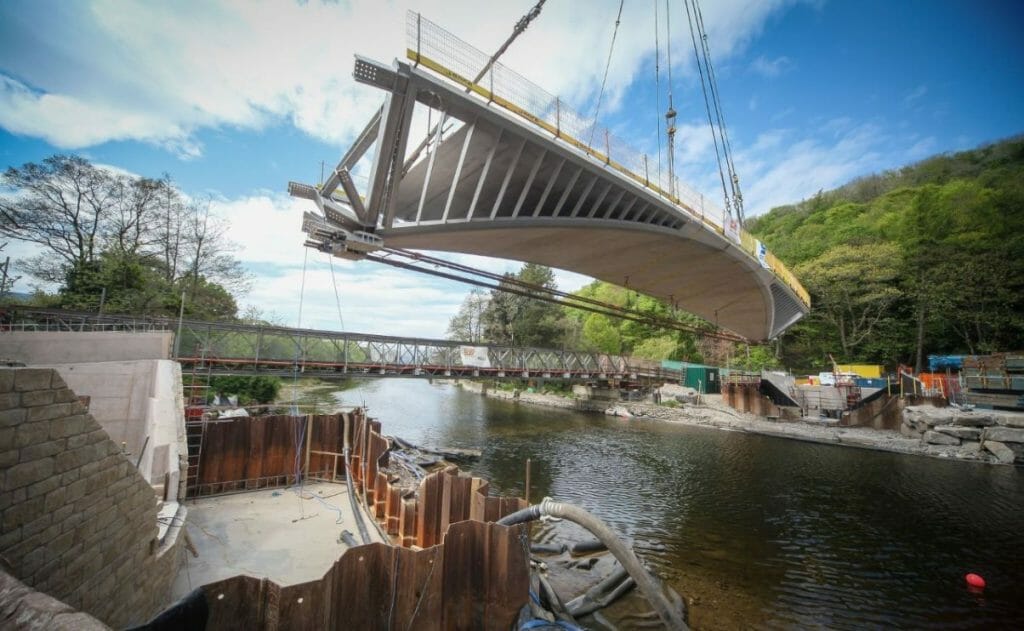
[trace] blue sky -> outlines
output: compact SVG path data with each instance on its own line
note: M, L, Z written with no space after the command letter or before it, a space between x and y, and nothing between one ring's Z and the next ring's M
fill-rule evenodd
M304 257L298 225L305 205L284 195L288 180L317 181L322 160L332 166L381 100L381 93L351 80L353 52L384 60L404 55L405 10L411 7L485 51L493 51L533 2L478 3L441 1L309 3L249 2L160 3L98 0L90 2L4 2L0 7L0 167L15 166L60 152L75 152L97 162L151 177L168 173L187 194L213 196L215 211L231 224L240 257L258 278L253 290L241 300L292 324L296 322ZM702 7L749 216L838 185L855 177L1024 132L1024 47L1019 36L1024 10L1020 2L720 0ZM588 114L594 108L619 3L549 0L539 18L504 57L505 63ZM440 337L468 287L365 264L335 261L346 329ZM610 69L601 120L642 150L657 153L654 2L628 0L625 5ZM679 113L676 162L682 179L709 196L717 196L717 173L681 1L668 2L672 27L673 99ZM340 328L329 266L317 256L307 261L303 325ZM659 2L662 111L667 101L665 2ZM575 289L587 279L563 272L558 277L563 289ZM516 269L516 263L475 261L493 270ZM28 251L12 243L15 256Z

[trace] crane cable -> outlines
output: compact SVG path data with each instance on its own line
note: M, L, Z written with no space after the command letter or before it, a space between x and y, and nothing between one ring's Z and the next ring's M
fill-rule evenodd
M688 323L631 309L547 287L535 285L515 278L486 271L414 251L385 247L378 253L365 254L366 259L402 269L419 272L483 288L496 290L603 315L614 318L629 320L659 328L681 331L707 337L733 341L746 341L744 337L722 329ZM674 300L665 301L675 308ZM475 279L469 276L477 276L483 280ZM438 268L450 270L446 272Z
M333 257L330 253L326 253L330 266L331 277L334 291L341 330L344 331L345 327L342 312L340 297L333 264Z
M714 70L701 8L698 0L692 0L694 7L701 36L705 65L708 72L710 86L719 124L719 132L721 136L733 194L733 205L740 223L742 225L744 217L742 202L743 201L739 186L739 179L733 162L732 151L724 116L724 110L721 104L716 76Z
M675 122L677 114L673 107L672 78L671 43L671 24L669 0L665 0L666 8L666 38L668 81L668 109L665 114L666 122L666 130L668 138L667 147L668 187L670 197L676 197L676 181L674 165L675 154L674 143L674 138L676 131Z
M725 171L723 167L721 153L717 134L711 111L711 106L708 96L708 92L705 82L704 71L697 45L696 36L696 29L691 14L689 0L684 0L684 5L686 9L698 72L700 76L702 89L709 126L713 139L726 212L732 216L732 207L726 182Z
M655 37L656 49L655 64L656 86L656 118L658 151L658 185L662 186L662 149L661 126L660 91L660 48L659 35L658 0L654 0L655 14Z
M477 84L481 80L516 39L527 29L531 22L539 16L546 0L538 0L537 4L519 19L513 28L513 32L491 57L465 89L465 93L472 93L472 86ZM428 117L428 132L426 136L404 161L403 175L410 168L412 164L425 149L429 149L429 141L434 137L444 120L443 116L441 122L432 128ZM428 107L429 118L431 109Z
M697 68L699 73L708 121L713 138L726 211L731 217L734 211L738 222L741 226L744 219L742 194L739 185L739 180L732 157L731 144L729 140L709 47L701 9L698 0L682 0L687 14ZM730 199L730 188L733 195ZM698 38L701 43L698 48Z
M587 144L589 146L593 146L593 137L597 128L599 115L608 76L618 30L620 25L622 12L624 4L624 0L620 0L620 4L614 28L605 69L592 123L590 137Z
M507 50L519 35L525 31L531 22L539 16L546 0L538 0L537 4L533 7L516 23L510 36L492 56L471 83L477 84ZM471 88L467 86L466 93L470 92Z

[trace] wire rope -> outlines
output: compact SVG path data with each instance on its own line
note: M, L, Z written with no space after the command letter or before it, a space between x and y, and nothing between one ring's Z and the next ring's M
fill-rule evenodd
M658 7L660 1L654 0L655 16L655 38L656 48L655 65L656 87L656 119L657 131L658 153L658 182L659 188L662 184L662 141L661 134L660 75L660 53Z
M722 164L722 158L717 134L711 111L711 106L708 96L708 91L705 79L703 66L697 43L696 29L691 12L689 0L683 0L687 15L697 68L699 73L707 117L713 141L726 210L730 215L732 207L729 196L729 191L725 182L725 171Z
M622 12L624 4L624 0L620 0L620 4L615 22L605 69L592 123L590 137L588 141L588 146L592 146L593 142L593 137L598 125L599 116L605 90L616 39L618 30L620 25Z
M717 119L719 124L719 133L721 137L733 195L733 205L740 223L742 226L743 220L742 194L740 190L738 177L733 160L732 151L717 83L717 79L714 70L707 36L703 21L702 10L698 0L693 0L693 3L702 44L703 53Z
M344 331L345 327L343 318L339 292L333 264L333 257L330 253L326 253L328 259L334 291L341 330Z

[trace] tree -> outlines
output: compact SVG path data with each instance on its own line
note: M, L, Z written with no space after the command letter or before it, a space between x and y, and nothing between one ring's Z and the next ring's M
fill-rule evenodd
M781 346L785 363L810 368L827 365L827 353L843 347L842 332L849 329L850 318L842 328L835 325L822 308L836 306L829 298L842 284L860 288L864 279L875 285L876 260L847 259L852 267L840 273L830 269L836 249L880 245L898 250L898 267L886 270L887 306L874 312L870 334L850 351L859 359L889 363L912 363L922 370L928 353L979 353L1024 347L1024 136L956 154L932 157L920 163L865 178L790 206L780 207L747 223L747 228L788 264L812 291L812 314L785 334Z
M811 317L817 318L831 325L837 334L844 359L852 359L854 351L870 337L900 295L895 285L901 263L900 249L892 244L869 244L856 246L844 245L833 247L822 255L797 267L797 274L809 289L815 309Z
M561 309L555 304L509 291L532 293L529 289L524 290L516 281L550 289L556 289L553 271L545 266L527 263L517 274L507 274L499 284L499 289L493 290L482 317L484 339L490 343L506 345L557 348L562 346L568 329Z
M36 244L44 250L40 255L19 262L20 267L37 279L59 284L63 307L96 309L103 295L110 309L144 313L176 314L182 289L193 313L234 317L237 309L231 292L247 289L248 275L231 253L235 247L227 238L227 225L210 213L209 203L199 204L187 199L166 176L159 180L122 174L93 165L78 156L57 156L45 159L41 164L28 163L19 168L9 167L0 178L0 235Z
M490 298L482 289L473 289L465 298L456 315L451 318L447 333L447 339L477 343L484 341L484 331L483 316L487 308Z
M0 299L6 298L13 289L14 285L20 278L20 276L15 276L10 273L10 257L4 257L3 261L0 265ZM8 244L4 243L0 245L0 253L4 250Z
M29 163L20 168L9 167L0 180L8 193L0 198L0 234L43 246L48 252L26 262L23 267L32 275L46 281L61 282L68 269L77 269L93 262L101 246L102 228L112 213L113 179L107 172L97 169L84 159L72 156L54 156L44 160L42 164Z
M632 320L610 318L603 315L567 308L566 313L570 322L579 322L582 329L582 343L584 348L601 349L618 348L615 352L655 360L667 359L697 361L701 355L696 344L697 336L687 332L665 329L649 324ZM653 318L674 319L696 327L707 325L693 315L674 311L670 306L655 298L600 281L596 281L576 292L579 296L628 309ZM614 336L607 328L614 328Z
M583 339L589 349L616 355L622 353L622 344L620 335L618 330L608 317L597 314L590 314L585 320L583 328Z

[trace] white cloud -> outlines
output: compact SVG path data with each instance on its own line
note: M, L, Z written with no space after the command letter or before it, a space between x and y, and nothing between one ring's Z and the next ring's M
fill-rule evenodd
M808 197L820 190L834 188L860 175L876 170L882 161L885 136L876 124L851 125L847 121L833 120L825 123L818 130L801 131L778 129L761 134L752 146L736 154L737 167L743 178L746 215L750 217L764 213L774 207Z
M145 111L122 108L115 104L100 102L89 102L73 96L34 92L16 80L0 75L0 124L13 133L41 138L58 148L67 149L89 146L111 140L141 140L162 145L184 157L193 157L199 154L199 148L177 124Z
M912 160L918 160L923 159L935 153L938 145L937 139L933 136L917 139L906 151L906 156Z
M380 91L356 84L351 75L353 55L357 52L386 62L405 55L406 8L412 8L489 54L504 40L530 3L492 3L485 8L476 2L436 0L388 2L354 0L350 3L223 0L219 2L163 3L123 0L95 0L89 5L64 5L62 15L18 20L28 50L7 49L0 61L0 125L15 133L43 138L61 148L83 148L111 140L136 140L164 146L184 157L196 157L202 149L193 136L200 128L230 126L256 130L283 119L312 136L341 146L356 134L380 101ZM604 70L608 46L618 3L608 0L584 6L568 2L549 3L502 60L551 92L583 105L594 97ZM624 11L609 72L605 112L620 107L624 91L654 55L654 12L647 10ZM757 34L768 16L794 0L735 0L708 4L704 17L716 60L726 60ZM673 45L683 52L690 38L681 5L673 4ZM686 73L691 57L676 57L677 72Z
M336 302L340 300L344 330L368 333L436 338L443 337L449 318L456 312L465 292L424 276L380 267L368 262L340 266L338 260L334 261L334 278L337 282L338 296L336 300L330 267L323 254L311 252L304 276L301 266L281 269L278 275L263 277L241 303L254 305L263 310L271 310L288 326L298 326L300 301L302 309L301 325L308 328L343 330Z
M791 60L785 56L780 56L774 59L769 60L762 55L757 57L751 64L750 68L754 73L759 74L767 78L774 78L780 75L792 66Z
M924 97L928 92L927 86L922 84L917 87L905 95L903 99L904 104L908 107L912 106L917 101Z

